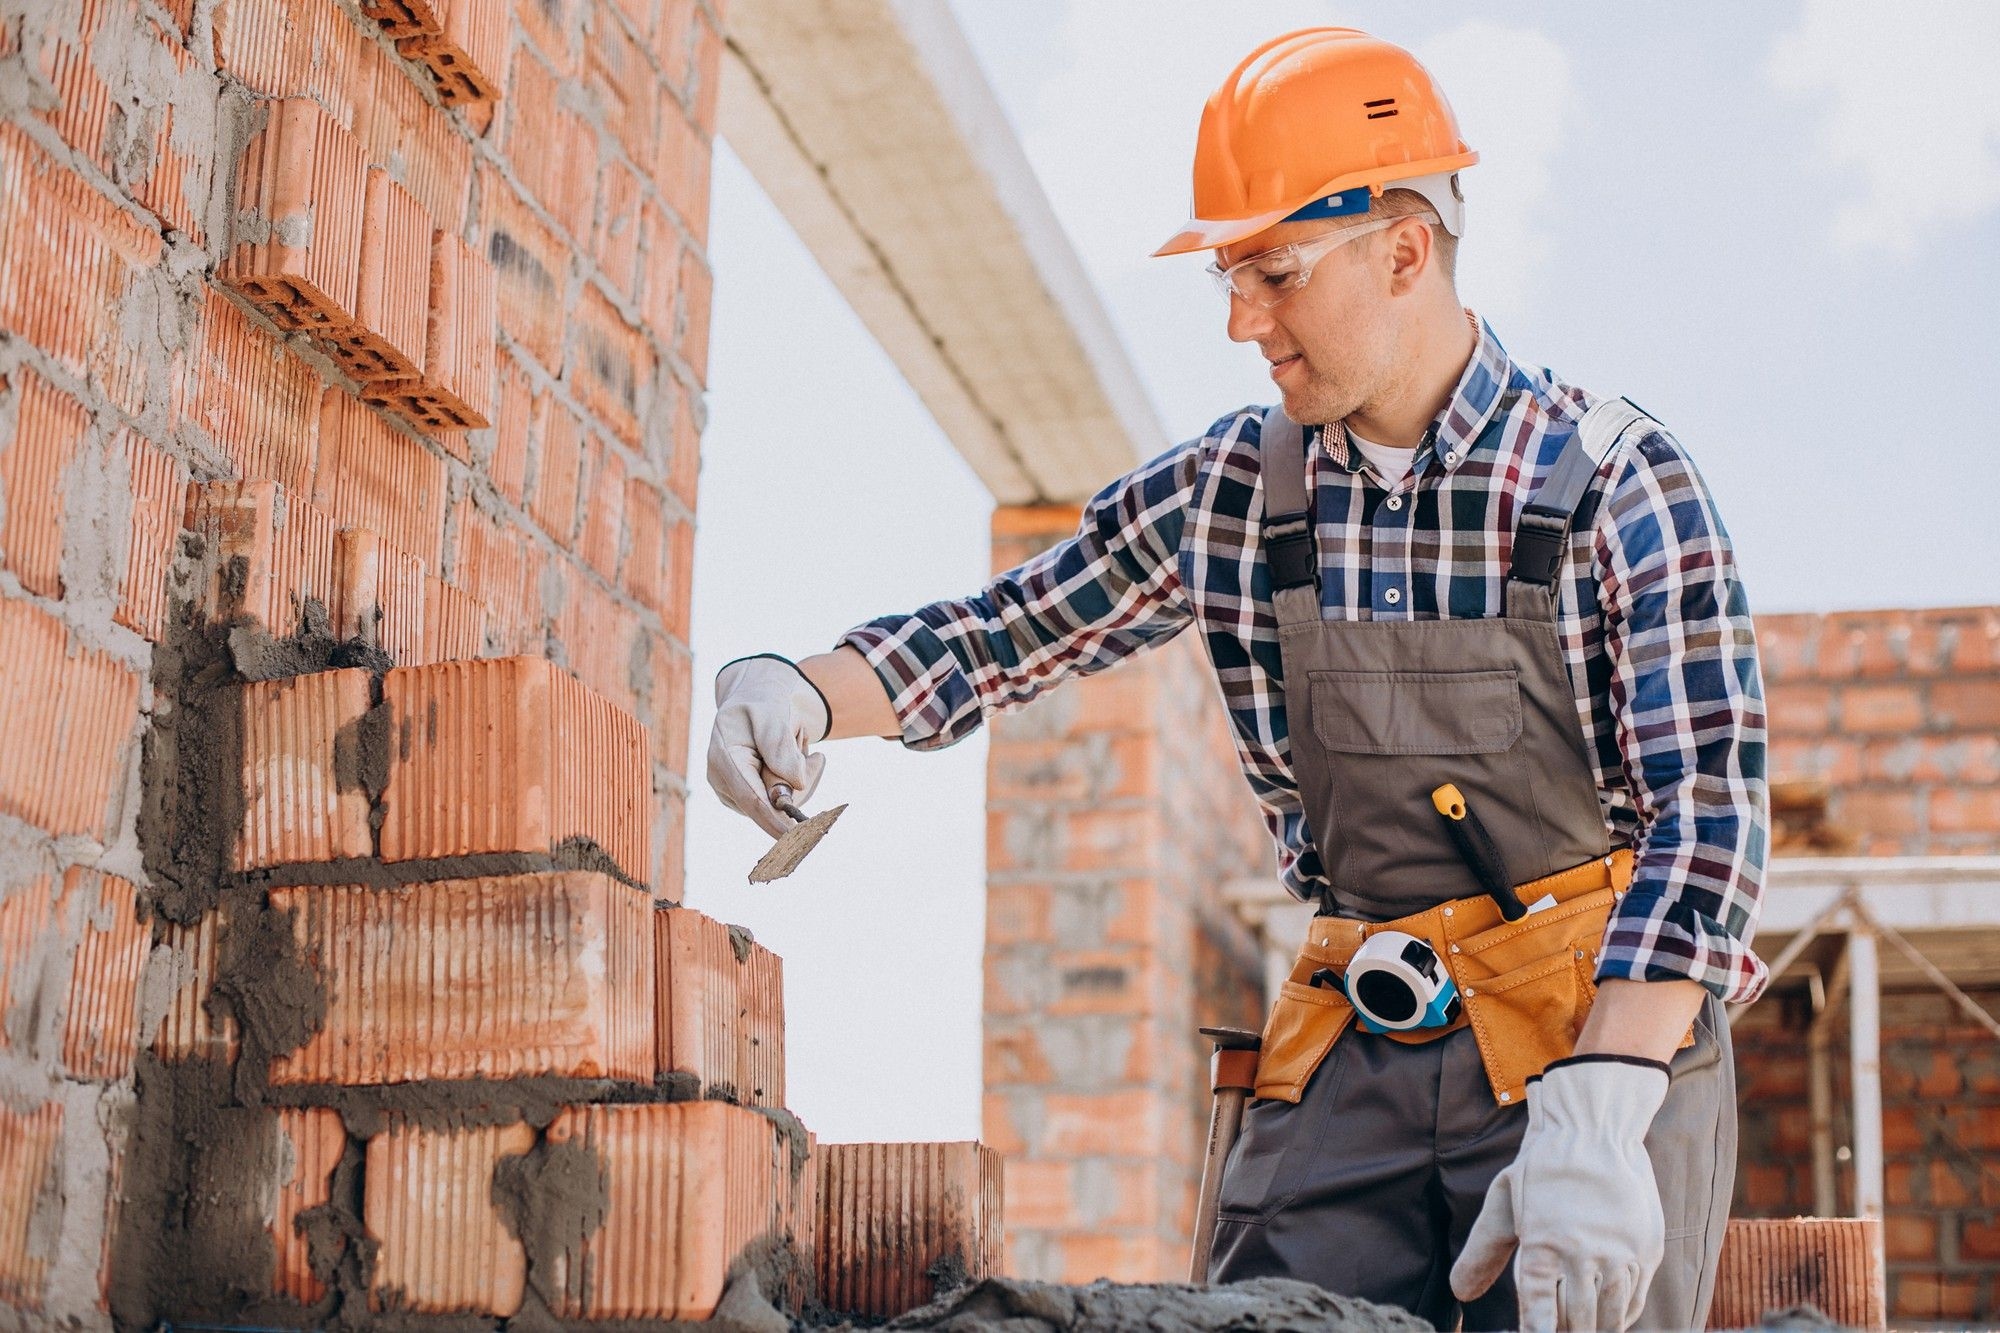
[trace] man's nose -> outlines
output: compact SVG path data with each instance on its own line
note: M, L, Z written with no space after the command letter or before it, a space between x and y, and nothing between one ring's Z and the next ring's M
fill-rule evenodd
M1270 311L1253 305L1232 292L1228 298L1227 336L1238 343L1259 341L1276 327Z

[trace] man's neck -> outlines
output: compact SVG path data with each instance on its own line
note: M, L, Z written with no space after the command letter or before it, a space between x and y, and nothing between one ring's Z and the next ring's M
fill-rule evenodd
M1426 431L1448 403L1477 345L1476 325L1470 311L1455 311L1427 322L1408 361L1409 370L1394 390L1376 402L1366 404L1345 418L1347 429L1375 443L1407 449L1419 445Z

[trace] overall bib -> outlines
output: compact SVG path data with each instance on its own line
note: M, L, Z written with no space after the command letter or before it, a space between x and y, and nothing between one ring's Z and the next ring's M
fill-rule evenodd
M1410 1311L1449 1329L1461 1313L1447 1276L1495 1176L1513 1159L1526 1125L1522 1080L1568 1051L1588 1009L1602 915L1629 876L1630 852L1612 848L1558 636L1556 588L1574 511L1615 438L1647 418L1620 399L1591 409L1521 518L1499 619L1328 621L1320 617L1304 431L1273 407L1263 426L1266 546L1278 623L1291 755L1307 823L1330 885L1299 967L1274 1006L1255 1097L1225 1167L1211 1272L1216 1282L1279 1274ZM1646 1138L1666 1221L1665 1253L1639 1327L1703 1327L1733 1185L1737 1129L1728 1030L1712 994L1672 1064L1670 1091ZM1480 950L1505 971L1478 974L1453 1025L1410 1034L1363 1031L1337 992L1303 985L1316 960L1343 963L1371 922L1421 920L1454 969ZM1547 887L1559 903L1505 926L1431 805L1432 790L1453 782L1488 829L1514 882L1531 907ZM1462 1312L1467 1330L1517 1326L1512 1272ZM1505 1019L1487 1019L1502 992L1516 1003ZM1318 1040L1297 1039L1317 1022Z

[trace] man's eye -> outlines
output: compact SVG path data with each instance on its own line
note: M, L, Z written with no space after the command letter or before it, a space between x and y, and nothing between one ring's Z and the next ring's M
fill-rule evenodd
M1260 269L1257 274L1265 287L1273 289L1282 290L1290 286L1299 273L1296 269L1271 270Z

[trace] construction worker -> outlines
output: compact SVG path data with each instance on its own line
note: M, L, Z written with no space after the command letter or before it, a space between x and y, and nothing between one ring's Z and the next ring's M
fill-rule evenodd
M1677 439L1640 410L1517 363L1456 294L1453 269L1465 219L1458 174L1476 161L1431 75L1406 51L1352 29L1312 28L1272 40L1243 59L1205 105L1195 151L1193 218L1158 254L1213 250L1232 340L1259 345L1283 404L1246 408L1105 488L1085 508L1078 533L968 597L868 622L820 657L739 659L720 671L708 777L723 801L777 835L789 825L768 794L777 781L808 795L821 775L820 740L878 734L924 750L961 740L989 715L1195 627L1218 676L1242 766L1275 838L1284 884L1320 911L1264 1030L1256 1091L1223 1176L1212 1272L1218 1281L1279 1274L1414 1311L1443 1328L1703 1328L1734 1175L1735 1107L1724 1002L1753 999L1767 975L1749 946L1766 849L1764 708L1751 621L1727 537L1706 487Z

